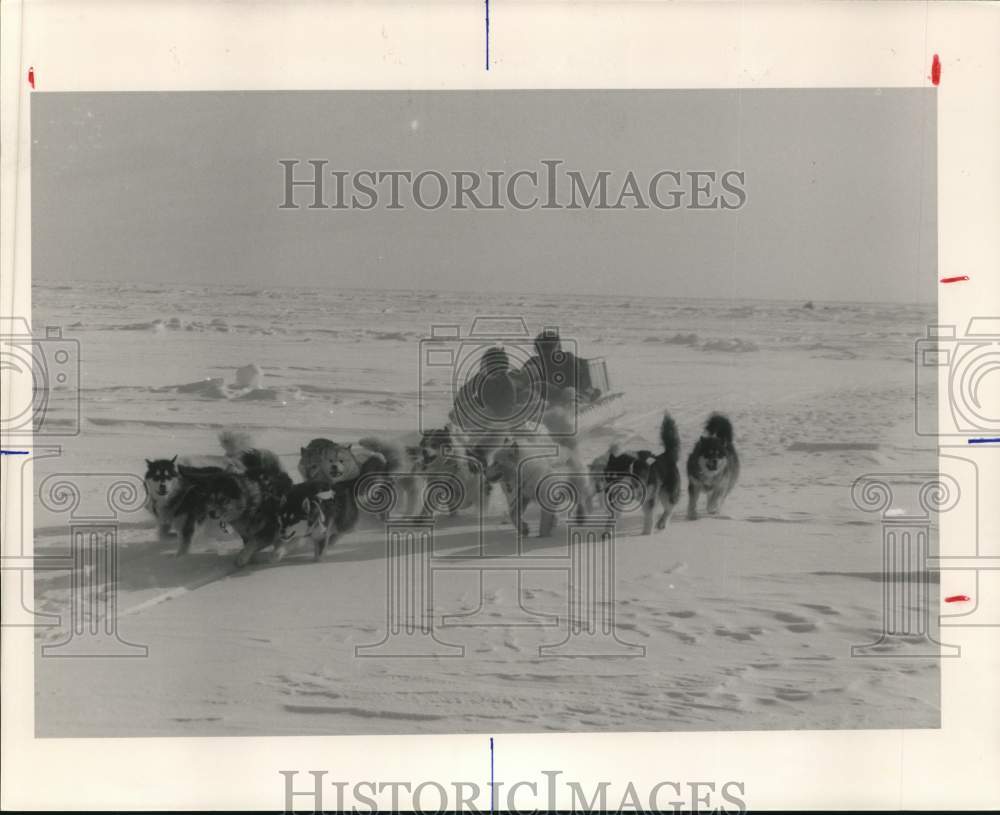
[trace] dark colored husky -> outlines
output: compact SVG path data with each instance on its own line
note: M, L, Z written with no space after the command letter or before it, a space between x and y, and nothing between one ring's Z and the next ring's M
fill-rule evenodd
M655 525L658 530L664 529L680 499L681 483L678 461L680 443L675 422L669 413L665 413L660 428L660 439L664 449L662 453L655 454L647 450L619 452L614 448L610 451L601 481L605 494L614 491L616 485L623 485L644 490L642 505L644 516L643 535L652 534L654 508L658 498L662 507L662 512Z
M228 470L221 467L191 467L180 465L178 469L184 485L171 502L172 516L183 519L178 555L184 554L188 550L194 530L198 524L206 519L216 520L235 531L243 540L244 546L237 558L237 564L244 567L256 551L280 543L279 513L283 497L292 486L292 481L272 452L250 448L235 456L239 469Z
M353 495L353 485L330 487L322 482L308 481L293 486L285 496L279 516L281 542L276 549L276 557L280 559L286 546L294 540L305 538L311 541L314 547L314 559L320 560L326 548L334 544L337 538L353 529L359 519L359 509Z
M695 445L687 461L687 471L689 479L689 500L687 517L692 520L697 519L697 505L700 494L705 491L707 497L707 513L713 515L718 513L725 499L737 482L740 469L740 462L733 444L733 428L728 418L714 412L707 420L703 434Z

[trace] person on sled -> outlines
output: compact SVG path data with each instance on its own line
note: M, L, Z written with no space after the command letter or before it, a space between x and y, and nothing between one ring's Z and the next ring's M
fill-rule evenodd
M502 429L505 420L517 413L518 384L507 353L502 347L493 347L486 350L480 360L479 370L472 374L462 386L456 397L451 417L465 431Z
M550 328L542 331L535 339L534 344L537 354L526 362L519 375L522 387L526 385L541 387L541 397L549 407L562 407L578 402L588 403L597 400L601 395L600 389L593 387L587 362L575 356L572 352L563 349L557 329Z

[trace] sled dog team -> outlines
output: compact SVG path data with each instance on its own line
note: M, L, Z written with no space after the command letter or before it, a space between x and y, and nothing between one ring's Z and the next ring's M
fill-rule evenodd
M369 437L348 445L317 438L301 449L298 468L303 481L295 484L274 453L254 447L248 435L232 431L220 434L224 455L199 458L199 466L174 458L146 460L147 508L156 520L162 541L177 535L179 556L187 552L197 527L213 522L240 535L244 544L236 563L244 567L258 551L272 547L271 561L280 560L294 541L311 541L316 559L336 540L354 528L362 512L380 513L378 492L389 483L407 497L407 514L429 517L436 512L454 513L486 502L492 486L499 483L507 499L510 520L523 536L530 533L523 514L532 502L540 503L539 537L550 535L556 516L539 495L549 475L571 482L574 498L570 509L582 516L599 497L613 516L616 510L615 492L639 496L644 519L643 534L651 535L657 501L662 509L656 521L657 530L665 527L679 501L682 483L678 462L680 443L674 419L666 412L659 428L662 451L624 450L615 445L585 468L576 461L572 446L563 460L532 455L529 448L509 437L493 450L462 436L450 426L423 432L418 446L405 448L391 441ZM706 494L708 514L716 514L738 479L739 467L730 420L719 414L710 415L687 460L688 519L696 519L699 497Z

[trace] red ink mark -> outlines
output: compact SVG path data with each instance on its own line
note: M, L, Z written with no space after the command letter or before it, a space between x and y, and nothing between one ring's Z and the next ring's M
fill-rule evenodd
M36 88L35 87L35 79L33 67L29 67L28 76L28 81L32 89Z
M941 63L938 55L936 53L933 57L931 72L931 80L933 85L938 86L940 82L941 74Z
M945 598L945 602L949 603L958 602L966 602L971 599L969 596L962 594L950 596Z
M955 282L968 281L970 278L966 274L961 276L957 276L941 278L940 281L942 283L951 283Z

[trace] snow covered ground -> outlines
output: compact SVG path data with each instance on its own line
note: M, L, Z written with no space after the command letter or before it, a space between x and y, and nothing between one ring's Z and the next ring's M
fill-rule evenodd
M447 409L451 373L425 365L421 342L436 324L469 327L476 315L522 316L531 334L555 324L584 357L605 356L614 387L624 392L625 415L614 426L581 439L585 461L615 441L655 446L659 415L668 408L678 422L685 456L710 411L731 416L744 469L721 517L688 522L680 510L664 532L642 538L638 513L624 517L618 527L614 577L616 635L628 656L573 658L540 654L539 648L566 639L570 575L565 569L522 569L520 590L513 570L438 569L433 576L433 628L449 656L358 658L354 648L382 641L387 629L387 561L384 529L371 519L315 564L305 548L280 562L233 570L237 541L205 535L182 560L158 537L143 511L119 514L117 606L121 639L149 647L146 659L63 659L42 655L42 646L65 639L73 574L66 570L36 572L35 611L62 614L64 625L38 631L36 726L39 736L229 735L936 727L940 718L938 661L903 658L852 659L850 648L876 640L882 627L881 520L854 507L849 487L863 473L936 471L935 448L913 435L913 342L934 319L933 307L759 302L528 296L320 290L41 284L34 290L35 330L55 324L81 343L81 434L63 442L62 454L35 463L35 555L67 555L70 517L39 502L37 488L50 474L64 474L81 488L80 513L106 511L107 474L143 474L145 458L215 452L220 428L243 427L295 472L299 448L317 435L347 442L372 433L413 440L421 417L441 425ZM518 550L498 495L486 515L483 541L474 513L438 520L434 541L435 558L512 557ZM552 539L526 539L522 556L569 562L564 517ZM58 397L47 420L73 420ZM261 368L257 376L235 374L251 362ZM460 625L449 615L475 614Z

